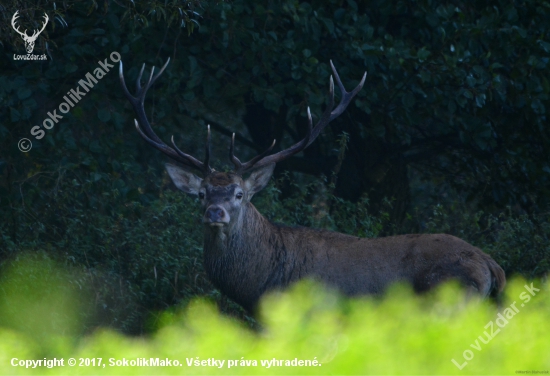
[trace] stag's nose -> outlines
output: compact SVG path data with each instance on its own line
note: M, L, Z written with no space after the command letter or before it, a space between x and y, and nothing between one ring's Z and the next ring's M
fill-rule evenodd
M229 222L229 215L222 207L215 205L208 207L205 213L203 220L206 223L213 225L221 225Z

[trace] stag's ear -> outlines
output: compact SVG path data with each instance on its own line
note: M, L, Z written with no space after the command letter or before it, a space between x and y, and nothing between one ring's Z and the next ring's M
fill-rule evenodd
M194 195L198 195L202 180L202 179L198 177L192 173L185 170L177 166L167 163L165 167L170 177L177 188L187 193Z
M268 183L272 175L276 163L272 163L258 169L251 173L251 174L245 182L245 187L248 192L248 199L251 199L253 195L263 189Z

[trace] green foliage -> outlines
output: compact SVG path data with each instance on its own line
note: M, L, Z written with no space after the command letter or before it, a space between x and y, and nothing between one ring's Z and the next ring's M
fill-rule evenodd
M86 301L79 299L79 295L89 292L87 286L77 285L80 280L79 275L73 275L66 269L61 269L44 253L35 254L31 257L23 252L8 268L4 267L0 278L0 325L4 327L10 327L31 336L36 343L45 347L56 346L60 337L75 337L83 333L81 316L89 316L90 300Z
M110 331L100 330L88 336L78 337L71 333L60 332L55 348L44 345L35 340L49 322L40 316L41 310L21 310L22 317L31 322L40 317L45 325L32 334L3 325L0 330L0 374L140 374L440 374L505 374L528 370L545 371L550 365L548 357L550 342L541 334L546 332L550 310L550 284L536 281L530 284L518 279L509 284L507 296L499 309L489 302L466 297L453 285L447 285L432 294L419 297L403 286L393 286L383 299L345 299L312 283L303 282L293 287L289 292L272 294L263 300L261 314L262 330L254 333L233 320L219 314L213 306L203 300L195 300L182 310L163 314L158 332L146 338L131 338ZM153 358L178 360L182 366L160 367L114 367L109 362L138 360ZM64 367L15 368L11 364L12 358L34 360L64 358ZM21 299L13 289L6 293L4 280L1 285L2 299L15 309L22 309ZM71 314L77 317L77 310L67 311L64 306L53 305L45 300L34 303L36 307L47 306L51 316ZM281 360L308 360L312 366L269 366L261 361ZM188 366L187 360L209 360L224 360L223 367ZM55 289L61 301L76 300L66 288ZM81 357L100 361L107 366L79 366ZM57 272L51 266L41 270L44 280L51 280ZM16 274L31 274L38 271L34 265L30 270L20 267L11 271ZM30 290L43 288L33 281L26 283ZM67 366L69 358L76 358L77 366ZM235 362L229 369L229 361Z
M265 191L255 202L260 212L273 221L287 224L329 229L335 231L342 232L364 237L377 237L381 232L384 220L372 215L368 211L369 203L366 197L355 203L349 202L330 194L323 183L315 182L307 184L298 184L285 175L277 182L268 186ZM283 185L292 190L293 194L281 201L281 191L276 187Z
M547 214L543 220L534 220L525 215L516 218L490 218L490 224L495 228L499 228L499 231L493 231L486 239L485 248L491 251L499 261L501 266L506 270L522 274L528 277L544 275L550 270L550 221Z

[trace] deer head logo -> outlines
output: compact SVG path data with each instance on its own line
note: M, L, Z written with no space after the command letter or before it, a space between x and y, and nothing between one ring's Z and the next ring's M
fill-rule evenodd
M11 24L15 31L20 34L23 39L25 43L25 47L28 54L32 53L35 45L36 40L40 34L45 28L49 20L48 14L44 14L44 22L41 30L34 30L32 36L27 35L26 28L24 32L20 32L16 25L16 21L19 16L19 11L16 11L12 18Z

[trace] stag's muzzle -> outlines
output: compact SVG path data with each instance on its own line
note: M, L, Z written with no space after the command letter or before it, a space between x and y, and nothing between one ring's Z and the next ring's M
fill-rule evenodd
M221 226L225 225L229 223L230 217L226 210L222 207L217 205L213 205L208 207L203 217L203 223L207 224L211 226Z

